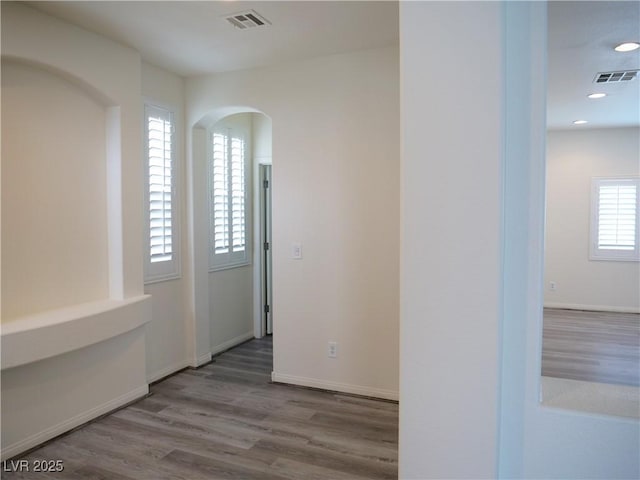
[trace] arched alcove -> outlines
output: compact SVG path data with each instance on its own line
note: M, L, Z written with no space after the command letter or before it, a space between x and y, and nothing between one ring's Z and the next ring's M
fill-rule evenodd
M109 263L107 161L108 104L106 97L69 76L33 63L3 58L2 63L2 157L3 161L2 192L3 237L2 242L2 319L7 320L52 309L110 298Z
M195 304L196 357L198 363L206 362L208 353L216 353L247 339L263 335L262 319L261 264L259 201L259 169L261 164L271 164L271 118L256 108L242 106L229 106L215 109L207 113L191 129L191 161L190 170L192 209L190 213L194 256L193 273ZM210 242L209 167L211 152L211 137L216 125L235 128L243 131L248 140L247 183L248 188L247 209L250 218L248 225L250 253L245 264L231 268L213 268L210 263Z

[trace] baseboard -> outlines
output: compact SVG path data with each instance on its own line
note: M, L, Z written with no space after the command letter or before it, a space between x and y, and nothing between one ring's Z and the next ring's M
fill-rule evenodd
M290 384L327 390L364 396L399 401L399 392L395 391L341 383L284 374L280 374L276 372L272 372L272 382Z
M231 348L253 338L254 338L254 331L248 332L233 338L211 348L211 355L215 355L230 349Z
M597 311L623 313L640 313L640 308L636 307L623 307L617 306L595 305L572 304L557 302L545 302L543 306L546 308L565 309L572 310Z
M147 395L149 391L148 386L145 384L127 393L98 406L77 415L67 420L28 437L25 439L8 446L3 446L1 455L1 459L5 460L13 457L90 421L98 417Z
M150 384L166 377L185 368L190 366L190 362L187 360L183 360L183 361L175 363L164 368L158 371L147 377L147 382Z
M208 352L194 359L193 362L189 362L188 366L195 368L197 368L206 364L210 362L212 357L211 352Z

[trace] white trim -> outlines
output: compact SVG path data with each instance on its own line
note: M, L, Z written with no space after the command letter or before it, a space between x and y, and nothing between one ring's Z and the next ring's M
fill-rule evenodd
M194 359L188 366L195 368L199 367L205 364L210 362L212 358L211 352L207 352L207 353L200 356Z
M603 312L630 313L636 314L640 313L640 307L611 306L603 305L596 305L574 304L558 302L545 302L543 307L548 308L575 310L594 311Z
M167 281L178 280L182 278L182 274L180 270L179 272L172 273L164 275L150 276L144 280L144 286L148 285L155 284Z
M116 337L140 327L148 322L151 317L151 295L141 295L123 300L103 300L75 305L18 318L2 325L1 339L2 355L2 370L27 364L73 351ZM40 345L35 350L32 345Z
M190 366L190 362L186 359L170 365L152 374L147 376L147 383L153 383L181 370Z
M399 392L390 390L374 388L365 386L346 384L318 379L290 375L284 374L280 374L274 371L271 376L273 382L278 383L290 384L346 393L397 401L399 400Z
M251 266L252 264L251 260L243 260L242 262L232 263L227 264L223 265L211 266L209 268L209 273L213 273L214 272L227 270L244 267L247 266Z
M229 349L246 341L254 338L254 334L253 330L235 337L211 348L211 355L215 355Z
M82 425L102 415L113 411L131 402L141 398L148 394L149 390L148 385L145 384L127 393L72 417L69 419L8 446L3 446L1 456L2 460L13 457L29 449L39 445L78 426Z

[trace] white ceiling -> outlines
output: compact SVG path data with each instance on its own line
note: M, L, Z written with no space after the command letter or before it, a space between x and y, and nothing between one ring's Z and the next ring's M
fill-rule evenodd
M228 71L289 62L312 57L398 44L398 2L376 1L73 1L67 2L37 1L27 3L43 11L104 35L138 50L146 61L185 76ZM597 72L640 68L640 50L624 54L613 51L614 45L626 41L640 41L640 1L578 2L558 1L549 3L548 124L551 128L580 128L640 125L640 78L624 84L594 85L593 79ZM253 8L271 22L272 26L246 30L234 29L222 16ZM608 97L598 100L589 100L585 96L596 91L608 93ZM589 120L586 126L574 126L572 122L579 119Z
M640 126L640 78L628 82L596 85L592 82L598 72L618 71L630 69L640 69L640 50L626 53L618 53L612 49L620 43L632 41L640 42L640 2L635 1L581 2L558 1L549 3L548 39L549 43L548 70L548 127L552 129L627 126ZM595 100L588 99L586 95L597 92L608 93L607 97ZM571 122L582 119L589 121L586 125L576 126Z
M63 2L37 1L27 3L43 11L116 40L138 50L146 61L186 76L235 70L281 63L349 51L387 46L398 43L398 2L290 1L78 1ZM222 17L252 8L271 22L271 26L242 30L234 28Z

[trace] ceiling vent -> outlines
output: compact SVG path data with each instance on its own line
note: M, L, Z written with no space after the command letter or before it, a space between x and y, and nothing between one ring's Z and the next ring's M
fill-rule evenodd
M600 84L605 83L614 83L625 82L630 81L637 77L639 70L626 70L628 71L607 72L603 72L597 73L594 79L594 83Z
M225 17L228 22L236 28L244 30L244 29L248 29L258 27L271 25L271 23L258 13L254 10L249 10L231 15Z

